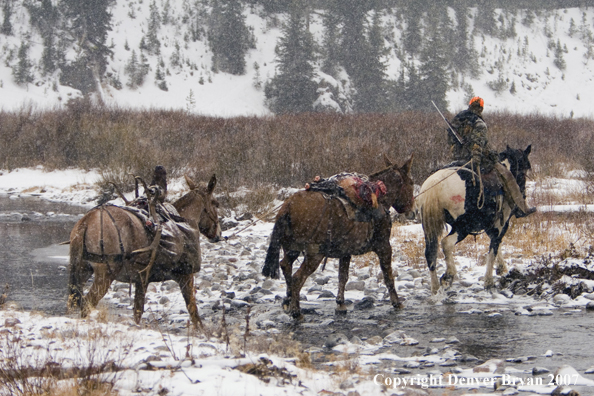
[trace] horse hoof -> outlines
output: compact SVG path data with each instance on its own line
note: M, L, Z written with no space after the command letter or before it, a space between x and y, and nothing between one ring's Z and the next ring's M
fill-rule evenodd
M404 308L403 301L404 303L404 299L400 298L397 302L393 302L392 305L394 309L400 309Z
M450 274L444 273L440 279L440 284L444 286L451 287L453 283L454 279L454 276Z
M293 318L295 322L299 322L304 320L304 315L299 311L297 312L292 312L291 315Z
M335 311L335 315L344 316L346 316L348 312L346 308L346 307L344 308L336 308Z

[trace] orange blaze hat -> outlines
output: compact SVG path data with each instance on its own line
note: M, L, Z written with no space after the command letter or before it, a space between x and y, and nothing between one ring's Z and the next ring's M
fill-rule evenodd
M476 96L472 98L469 103L469 106L473 104L473 103L477 103L480 107L484 107L484 100L481 98L477 96Z

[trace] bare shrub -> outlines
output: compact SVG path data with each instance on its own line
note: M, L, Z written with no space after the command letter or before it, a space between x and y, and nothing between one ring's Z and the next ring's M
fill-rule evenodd
M0 395L95 395L116 395L114 388L121 365L132 349L132 341L123 339L122 348L113 348L114 339L122 337L101 327L83 329L75 326L61 331L42 331L43 337L49 340L45 348L30 348L28 336L15 327L8 331L0 333ZM52 348L51 338L57 338L63 341L68 340L68 346L72 352L64 359L63 348Z
M49 169L74 166L85 169L98 168L105 171L130 172L147 177L157 164L165 166L173 177L189 172L198 179L206 179L216 172L222 186L233 188L265 184L299 187L317 175L328 176L342 171L373 172L383 167L382 154L386 154L398 163L402 163L414 152L413 177L419 185L436 167L449 162L444 122L434 113L408 112L393 114L338 115L334 114L302 114L271 117L246 117L226 118L195 116L183 111L135 110L90 106L83 103L66 109L38 112L28 107L15 112L2 112L0 119L0 137L4 143L0 148L1 167L5 169L41 165ZM491 144L495 149L502 150L507 146L523 148L532 143L532 162L542 175L559 175L567 165L594 171L591 153L594 148L594 139L591 135L594 121L582 119L563 119L538 115L519 115L487 111L484 116L488 124Z
M243 212L258 216L267 214L267 212L273 209L272 205L278 193L277 189L270 185L266 186L255 187L248 190L231 191L227 188L221 193L221 197L219 197L219 201L225 208L234 208Z

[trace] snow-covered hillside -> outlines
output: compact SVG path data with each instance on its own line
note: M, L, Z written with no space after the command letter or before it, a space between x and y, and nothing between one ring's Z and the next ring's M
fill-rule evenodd
M106 77L103 86L104 102L122 107L184 109L198 114L228 117L242 115L271 115L266 105L263 86L275 73L275 49L284 15L267 16L257 7L245 8L246 23L253 30L257 47L248 51L246 58L247 74L240 76L213 72L210 51L205 35L195 42L187 35L191 25L184 21L190 1L159 1L155 3L161 12L168 6L169 23L162 23L157 36L161 44L160 55L145 54L150 69L142 86L131 90L126 84L129 78L125 70L134 52L140 57L139 42L147 30L151 2L146 0L116 0L111 10L113 17L107 44L114 51L105 72L121 81L121 90L111 86ZM594 9L571 8L539 12L529 25L523 23L525 11L501 13L505 25L515 27L515 36L506 40L473 32L473 18L469 18L469 31L479 58L480 74L477 78L461 77L451 86L447 96L450 112L461 110L470 92L485 98L487 111L500 110L524 113L536 112L564 117L593 117L590 104L594 99L594 57L593 53ZM80 92L59 84L59 76L42 77L39 68L43 49L42 38L31 26L28 12L21 2L15 2L12 19L13 36L0 35L0 108L13 111L28 103L40 108L50 108L62 105ZM396 12L385 12L382 19L386 38L394 38L385 43L389 49L387 76L394 81L398 78L403 65L396 55L404 24ZM30 44L29 57L33 65L34 82L23 86L15 85L13 74L17 61L16 54L22 42ZM310 28L317 42L321 43L323 31L320 13L313 13ZM161 64L168 90L164 91L158 87L154 76ZM557 65L565 63L562 71Z

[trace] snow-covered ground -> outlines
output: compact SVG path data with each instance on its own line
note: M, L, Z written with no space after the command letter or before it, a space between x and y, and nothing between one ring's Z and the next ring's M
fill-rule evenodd
M294 330L312 334L299 344L288 335L292 321L282 310L275 296L284 296L284 281L263 279L260 272L272 223L247 221L225 232L226 242L214 244L203 241L203 268L196 278L199 309L213 336L209 337L189 331L185 304L174 281L150 284L143 321L139 327L132 320L129 286L115 282L98 309L87 319L79 319L77 314L63 317L23 311L9 301L0 312L0 364L16 352L23 366L58 362L64 368L103 364L111 361L120 369L115 373L104 373L104 379L114 383L120 394L219 395L323 395L428 394L478 392L491 393L497 383L497 394L551 394L557 387L549 379L559 374L562 384L586 394L594 394L594 364L576 369L561 359L563 351L553 346L532 352L533 356L499 356L484 362L458 351L456 337L437 335L429 329L401 329L397 324L387 325L382 332L365 331L349 337L338 331L328 331L334 323L333 296L337 289L337 267L331 260L323 273L318 270L304 286L302 307L321 313ZM406 299L403 313L414 312L420 306L445 306L456 301L458 309L455 315L467 316L469 321L479 315L496 320L511 314L538 318L581 313L594 298L594 282L572 277L568 282L581 282L587 290L575 299L547 290L540 299L505 289L492 293L483 290L480 279L484 274L484 266L478 266L475 259L457 256L460 279L450 291L431 298L427 271L409 267L402 243L420 243L421 228L416 224L396 226L392 241L394 248L393 268L398 272L396 284L399 295ZM15 199L29 195L91 207L95 196L93 184L99 177L98 173L73 170L47 172L37 168L0 172L0 193ZM382 326L372 315L388 315L391 308L385 301L383 283L377 266L364 264L370 257L355 259L345 297L355 303L349 314L364 326ZM170 190L174 196L184 191L181 179L170 182ZM519 271L527 271L529 262L515 257L511 263ZM367 296L376 301L371 308L359 305ZM334 352L328 363L314 357ZM588 266L583 260L570 260L564 264ZM227 312L226 325L222 327L222 305ZM541 376L533 375L534 370L544 370ZM246 315L250 327L246 332Z

